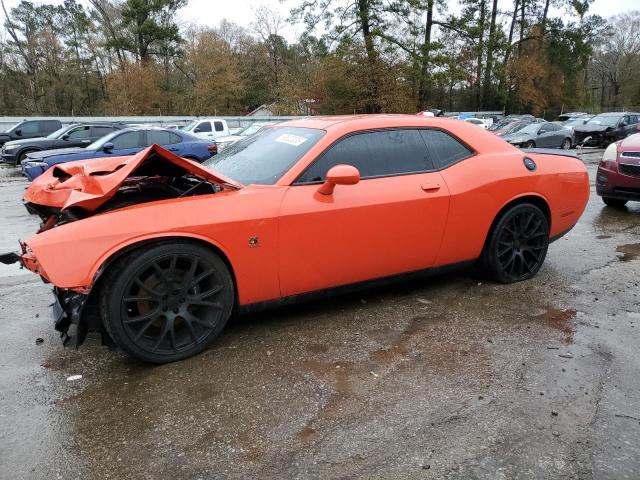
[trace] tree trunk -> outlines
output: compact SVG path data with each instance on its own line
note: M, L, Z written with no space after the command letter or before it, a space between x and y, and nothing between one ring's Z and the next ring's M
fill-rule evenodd
M366 107L367 113L379 113L381 110L378 99L378 85L377 62L377 56L371 30L370 19L369 0L358 0L358 14L360 25L363 35L369 70L368 86L369 98Z
M543 36L546 32L546 25L548 17L548 13L550 4L550 0L546 0L543 12L543 14L541 22L541 32Z
M425 28L424 42L422 46L422 54L420 74L419 90L418 95L419 99L418 104L418 110L422 111L427 108L431 93L431 81L429 69L430 55L431 37L433 22L433 12L434 0L427 0L427 14Z
M475 87L475 97L476 109L479 110L482 108L481 85L483 53L484 49L484 33L485 27L486 5L486 0L480 0L479 3L480 12L479 23L479 31L480 29L478 44L477 65Z
M493 95L491 93L491 77L493 65L493 56L495 48L496 38L495 40L496 28L496 21L498 0L493 0L489 33L489 36L487 46L487 53L486 62L482 92L482 103L486 108L492 100Z

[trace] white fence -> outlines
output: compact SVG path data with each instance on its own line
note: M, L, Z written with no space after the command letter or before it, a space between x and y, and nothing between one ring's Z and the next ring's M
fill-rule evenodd
M78 122L88 122L92 121L109 122L122 122L136 124L149 124L155 126L163 126L163 127L184 125L188 122L203 117L189 116L167 116L163 117L141 116L125 116L121 117L0 117L0 131L5 131L14 125L25 120L60 120L63 125L66 125ZM293 119L306 118L298 116L218 116L214 117L226 120L230 128L237 128L245 126L255 122L277 121L281 121Z

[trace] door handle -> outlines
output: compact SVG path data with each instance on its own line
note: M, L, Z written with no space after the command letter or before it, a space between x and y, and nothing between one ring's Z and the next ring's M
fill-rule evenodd
M432 183L434 184L423 184L421 187L423 191L428 192L435 192L439 190L441 188L440 184L436 183Z

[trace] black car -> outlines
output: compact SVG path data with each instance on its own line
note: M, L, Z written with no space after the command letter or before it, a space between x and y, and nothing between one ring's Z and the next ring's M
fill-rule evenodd
M31 138L44 137L61 128L63 124L58 120L26 120L15 125L5 132L0 132L0 146L9 141L14 140L27 139Z
M118 124L98 123L78 123L60 128L47 136L42 138L27 139L11 141L4 144L0 153L2 159L5 163L16 164L20 164L27 154L38 151L77 147L86 147L96 140L117 130L123 129L125 125Z
M640 114L631 112L611 112L596 115L583 125L574 126L574 138L577 145L604 147L614 142L625 138L630 135L638 132L638 127L640 119Z

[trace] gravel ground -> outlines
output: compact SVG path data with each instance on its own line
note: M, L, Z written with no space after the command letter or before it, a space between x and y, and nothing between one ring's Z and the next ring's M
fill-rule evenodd
M638 344L640 337L640 203L620 212L604 206L592 186L592 198L580 223L571 233L552 245L541 273L531 281L506 286L489 283L463 272L235 319L213 348L193 359L154 368L106 350L94 338L79 350L64 350L50 323L50 291L37 277L19 269L0 268L0 337L4 341L0 362L0 478L24 479L80 478L195 479L299 478L472 479L637 479L640 468L640 388ZM10 169L0 168L0 212L5 233L0 239L0 251L15 249L15 239L28 237L39 223L18 204L25 182ZM593 179L600 151L582 155ZM70 375L83 375L78 381L67 381Z

